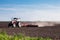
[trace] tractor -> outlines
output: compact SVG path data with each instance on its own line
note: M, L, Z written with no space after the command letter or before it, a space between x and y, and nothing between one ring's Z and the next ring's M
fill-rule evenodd
M8 27L21 27L20 21L17 21L21 18L14 18L9 22Z

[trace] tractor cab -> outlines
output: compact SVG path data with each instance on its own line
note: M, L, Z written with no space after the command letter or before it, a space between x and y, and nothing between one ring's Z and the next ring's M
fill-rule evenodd
M15 23L17 23L18 18L13 18L12 21L13 25Z

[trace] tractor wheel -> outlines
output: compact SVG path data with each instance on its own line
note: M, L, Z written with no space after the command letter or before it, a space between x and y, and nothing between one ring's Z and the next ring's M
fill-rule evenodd
M8 27L13 27L13 25L11 21L8 25Z

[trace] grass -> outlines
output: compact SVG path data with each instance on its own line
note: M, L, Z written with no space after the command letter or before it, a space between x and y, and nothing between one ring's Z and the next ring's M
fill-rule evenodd
M53 40L51 38L47 37L46 38L40 37L29 37L25 36L20 33L21 34L16 34L12 36L7 34L6 32L0 32L0 40Z

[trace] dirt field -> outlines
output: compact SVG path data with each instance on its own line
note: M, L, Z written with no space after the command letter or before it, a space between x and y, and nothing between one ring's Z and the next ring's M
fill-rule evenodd
M46 37L50 37L55 40L60 40L60 25L52 26L54 27L40 27L42 28L38 27L27 27L15 28L8 28L7 24L8 26L8 22L0 22L0 31L6 31L9 35L13 35L14 33L19 34L17 33L21 33L27 36L36 37L41 37L39 36Z

